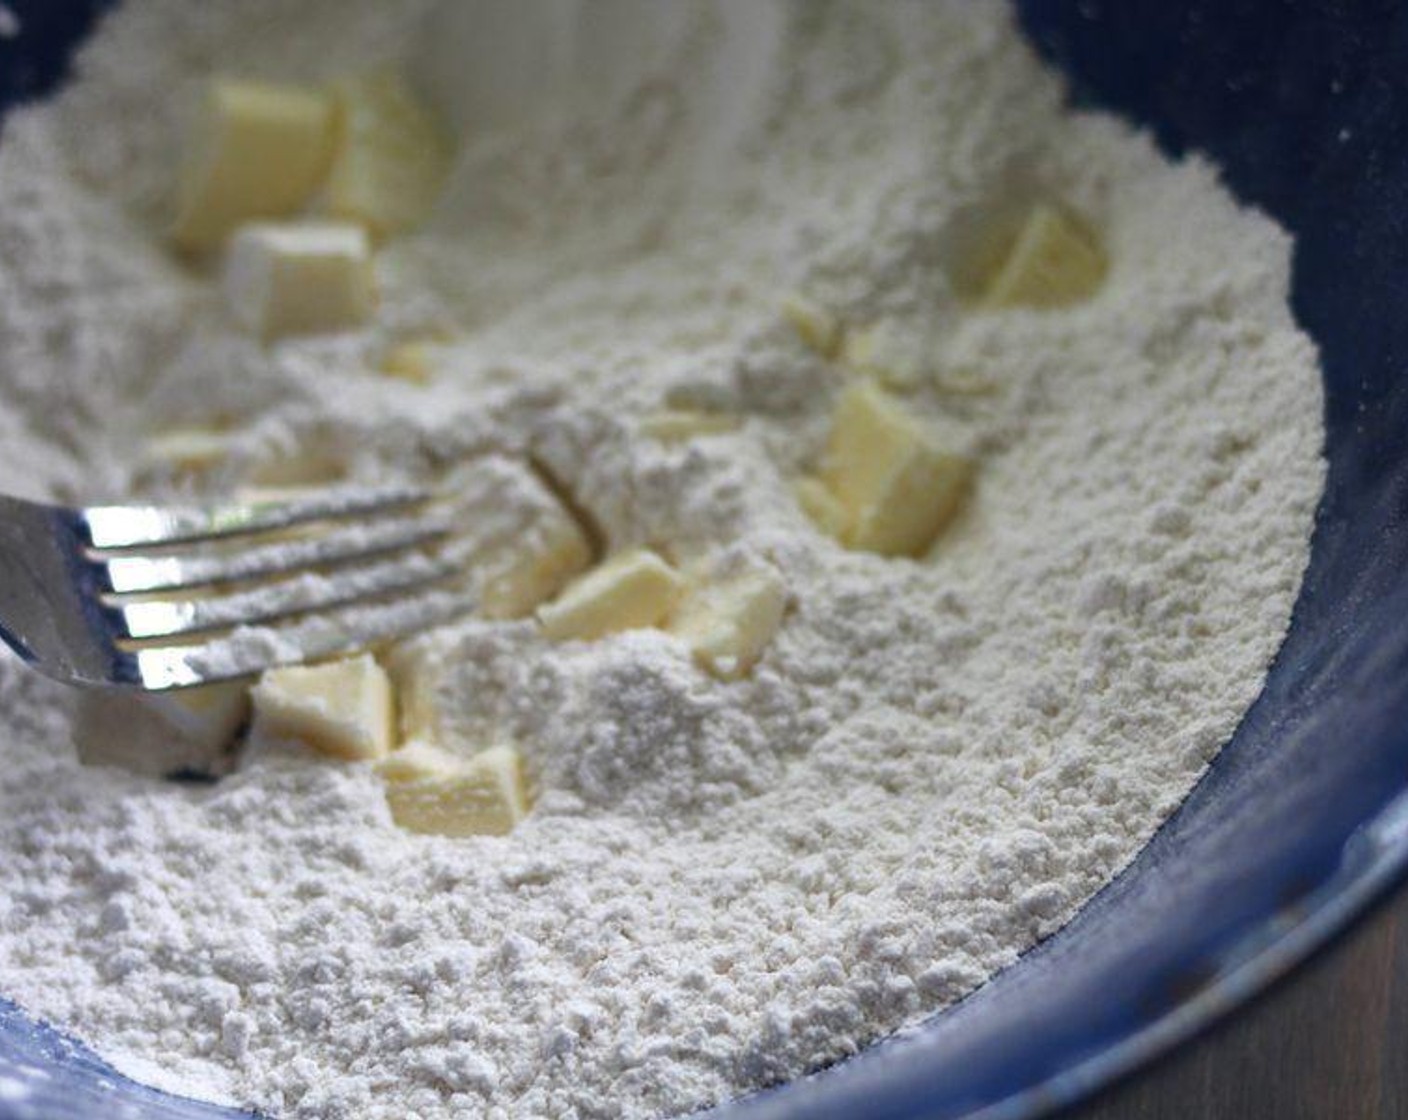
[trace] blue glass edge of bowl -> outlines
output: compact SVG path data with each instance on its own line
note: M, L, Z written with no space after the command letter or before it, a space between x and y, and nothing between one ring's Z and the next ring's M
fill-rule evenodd
M1398 761L1408 752L1408 741L1385 742L1386 772L1367 775L1359 799L1346 805L1321 840L1282 853L1266 883L1247 885L1237 921L1209 922L1202 934L1185 937L1163 968L1166 994L1155 975L1142 991L1111 998L1105 1015L1071 1030L1037 1034L1041 1052L1000 1055L986 1065L939 1071L926 1062L924 1036L888 1043L799 1085L780 1088L714 1112L718 1117L825 1116L1019 1118L1033 1116L1084 1093L1201 1028L1321 944L1403 876L1408 839L1385 804L1402 783ZM1392 289L1390 268L1407 262L1364 254L1376 267L1357 285L1318 281L1343 275L1343 241L1365 236L1354 228L1317 230L1279 190L1291 176L1315 177L1314 163L1284 158L1294 148L1296 119L1288 114L1287 135L1247 148L1235 128L1238 87L1256 92L1256 71L1235 60L1284 40L1262 26L1271 15L1293 24L1289 10L1343 17L1344 4L1101 3L1096 0L1028 0L1018 3L1026 28L1041 50L1074 77L1079 101L1114 108L1154 128L1164 146L1177 153L1195 143L1218 159L1239 195L1267 209L1300 233L1295 309L1326 355L1331 434L1359 421L1360 409L1387 411L1374 421L1401 434L1402 398L1391 399L1391 384L1350 384L1356 363L1377 370L1396 353L1408 354L1408 337L1384 336L1385 323L1361 330L1353 300ZM84 0L66 5L12 2L27 30L17 43L0 42L0 107L44 92L59 76L71 45L109 0ZM68 1106L90 1096L96 1114L118 1083L154 1117L232 1117L230 1110L191 1104L126 1082L87 1051L30 1022L0 1000L0 1038L21 1043L25 1059L83 1071L88 1081L63 1087ZM1321 59L1361 66L1364 50L1378 48L1378 59L1404 57L1405 21L1380 4L1356 7L1386 21L1386 27L1346 37L1310 18L1298 32ZM1207 792L1202 786L1140 860L1063 931L1023 959L1037 961L1063 951L1090 916L1113 904ZM1166 94L1179 88L1177 66L1214 39L1228 74L1203 66L1194 80L1227 86L1228 98L1192 99L1193 117ZM1347 507L1373 465L1334 461L1324 506L1326 521ZM1322 534L1296 617L1315 613L1326 572L1335 568ZM1345 100L1348 156L1358 122L1382 118L1384 107ZM1362 589L1407 618L1408 598L1381 578ZM1236 766L1241 742L1272 705L1264 695L1218 766ZM935 1027L983 1005L987 991L934 1019ZM867 1075L858 1094L854 1075L889 1062L894 1076L879 1084ZM1303 655L1289 642L1268 690L1290 674L1283 662ZM27 1120L41 1112L12 1111L0 1095L0 1118ZM1384 712L1399 727L1408 727L1402 703ZM1365 79L1347 73L1345 86L1363 88ZM1022 969L1011 969L989 988L1010 982ZM1382 147L1369 155L1389 163Z
M75 47L88 33L96 19L119 0L65 0L61 3L50 0L9 0L4 5L17 19L18 31L13 38L0 37L0 113L10 106L44 95L62 81Z

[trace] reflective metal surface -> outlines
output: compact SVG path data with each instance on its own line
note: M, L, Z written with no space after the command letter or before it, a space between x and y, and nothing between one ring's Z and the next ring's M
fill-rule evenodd
M334 491L289 503L232 504L192 510L118 505L66 510L0 495L0 638L38 671L71 684L162 689L192 686L257 673L267 668L361 648L451 618L463 609L462 597L438 592L464 570L469 556L451 540L451 523L428 507L430 493L398 486L379 490ZM300 628L277 642L241 644L217 653L214 645L243 628L297 622Z

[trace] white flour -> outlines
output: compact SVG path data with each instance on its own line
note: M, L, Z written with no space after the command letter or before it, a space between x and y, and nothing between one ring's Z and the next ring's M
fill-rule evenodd
M0 991L158 1085L304 1118L649 1117L684 1111L830 1062L966 993L1068 917L1132 857L1188 790L1256 694L1290 617L1322 478L1317 358L1287 312L1289 239L1269 221L1234 204L1199 160L1168 164L1147 139L1104 117L1072 116L999 7L967 3L459 4L335 0L133 0L103 27L61 99L7 120L0 169L0 489L90 500L129 492L139 437L178 421L236 423L241 450L210 488L289 471L289 448L317 448L323 473L380 481L420 477L473 451L532 452L570 483L616 549L639 541L765 557L786 573L795 604L753 677L730 685L702 676L675 640L655 631L550 647L525 623L472 622L422 640L442 658L447 729L469 749L502 738L523 750L539 796L533 815L509 837L451 841L397 832L370 771L259 743L236 775L198 789L75 763L73 696L0 659ZM381 257L385 305L377 328L264 350L227 328L207 281L173 264L157 236L174 174L180 111L209 70L306 80L403 55L465 139L446 202L428 229ZM781 296L799 288L857 323L886 318L939 369L911 401L981 458L973 510L922 563L842 552L797 512L787 482L818 453L842 371L807 352L777 314ZM948 279L968 231L994 206L1046 192L1071 201L1103 232L1113 273L1093 302L1057 313L961 313ZM449 322L459 333L436 385L420 390L367 371L394 331ZM666 447L640 436L636 420L665 403L734 410L747 418L739 432Z

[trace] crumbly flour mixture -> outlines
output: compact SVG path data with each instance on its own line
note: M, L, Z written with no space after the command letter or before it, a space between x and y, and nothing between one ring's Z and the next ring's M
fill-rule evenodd
M77 761L75 739L123 736L126 720L86 721L76 696L0 658L0 991L146 1081L290 1118L655 1117L682 1112L831 1063L959 998L1061 924L1135 854L1188 790L1254 698L1289 621L1323 478L1317 356L1288 313L1289 237L1233 201L1197 157L1174 164L1119 121L1071 112L1001 6L966 2L426 4L415 0L130 0L101 27L58 100L10 115L0 154L0 489L84 500L192 489L138 464L143 439L172 425L223 422L238 434L234 456L194 489L215 495L248 480L419 480L469 457L534 455L570 484L613 550L641 543L764 558L786 575L791 607L751 677L715 681L659 630L549 645L530 622L469 621L422 639L447 670L438 695L454 744L515 743L537 794L532 815L508 836L450 840L398 831L370 769L255 740L235 774L199 787ZM229 325L210 279L175 260L164 243L183 116L210 72L305 81L398 59L459 136L453 180L429 225L378 255L383 305L372 328L263 347ZM908 404L978 458L978 486L966 514L920 562L843 550L799 512L789 482L819 456L844 370L804 347L777 309L798 291L857 323L882 321L935 372L906 388ZM1102 233L1112 271L1095 299L1061 311L971 311L954 293L965 240L998 207L1047 194L1069 201ZM400 331L451 329L435 383L415 387L374 372L373 356ZM738 430L668 444L641 435L639 419L667 404L739 414Z

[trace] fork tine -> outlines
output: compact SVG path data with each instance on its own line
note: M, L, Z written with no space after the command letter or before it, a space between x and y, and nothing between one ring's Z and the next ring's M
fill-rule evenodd
M237 648L215 641L203 645L144 648L122 654L131 676L149 690L162 691L254 677L267 669L348 654L448 623L465 614L470 607L464 596L430 592L416 597L403 597L355 612L357 616L339 624L336 617L303 624L312 632L287 634L271 629L259 636L264 640L246 640Z
M147 640L183 639L244 626L267 625L291 618L326 611L364 601L405 594L448 580L463 568L452 560L413 553L411 557L379 563L325 577L305 573L251 590L210 599L142 601L116 606L116 637L120 639Z
M169 509L147 506L93 506L80 511L80 522L90 545L99 551L115 551L208 541L292 528L313 522L345 520L408 507L428 501L432 494L424 488L401 486L372 489L330 491L325 495L289 502L234 504L205 509Z
M107 588L115 595L196 590L212 586L248 583L297 570L350 565L437 543L453 530L449 522L422 516L343 528L335 525L313 539L285 541L266 545L248 545L235 552L201 555L141 556L121 555L99 560L106 573Z

